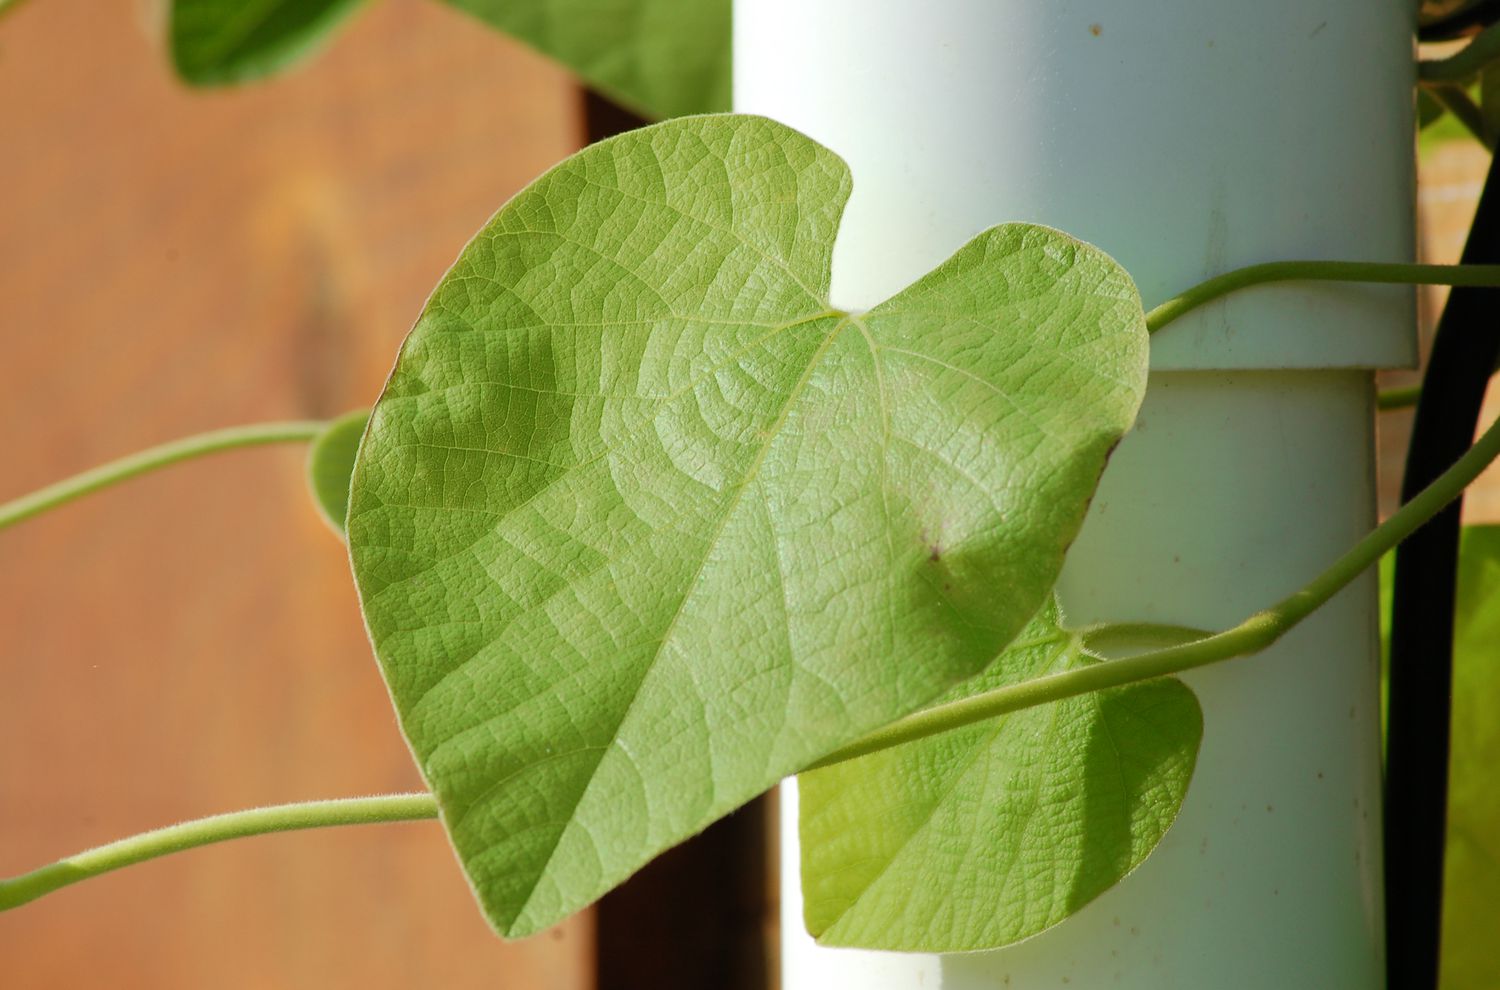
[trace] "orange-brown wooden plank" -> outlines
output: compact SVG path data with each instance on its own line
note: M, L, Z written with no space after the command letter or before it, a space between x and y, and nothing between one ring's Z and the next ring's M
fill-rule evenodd
M163 4L49 0L23 5L0 25L0 500L147 444L208 428L263 419L321 416L371 402L419 305L470 234L518 187L577 145L577 95L564 73L437 3L396 0L376 4L313 66L281 81L233 92L187 92L171 79L152 17ZM0 534L0 875L17 872L85 846L184 818L271 802L419 787L362 632L342 547L318 520L303 493L299 448L236 452L135 481ZM504 945L486 930L437 825L421 823L255 838L134 867L0 916L0 981L8 988L264 988L413 987L584 990L592 985L592 934L588 918L526 943Z

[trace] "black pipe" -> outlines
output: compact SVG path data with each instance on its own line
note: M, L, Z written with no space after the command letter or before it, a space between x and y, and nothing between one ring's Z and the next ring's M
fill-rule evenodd
M1462 502L1460 498L1399 546L1396 556L1389 673L1385 805L1385 866L1388 987L1392 990L1422 990L1438 986L1447 800L1454 615ZM1488 382L1500 358L1500 289L1454 288L1438 325L1414 422L1402 490L1405 502L1447 470L1471 446ZM1500 159L1493 160L1462 258L1463 263L1500 263Z

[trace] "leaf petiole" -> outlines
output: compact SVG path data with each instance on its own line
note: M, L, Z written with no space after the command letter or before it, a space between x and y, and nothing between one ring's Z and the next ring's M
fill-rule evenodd
M1213 635L1212 631L1172 625L1149 623L1102 623L1078 630L1076 634L1081 647L1086 653L1103 658L1138 654L1153 650L1173 647L1207 638Z

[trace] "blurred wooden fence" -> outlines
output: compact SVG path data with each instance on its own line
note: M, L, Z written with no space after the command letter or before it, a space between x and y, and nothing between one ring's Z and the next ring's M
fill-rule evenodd
M236 92L188 93L172 80L159 41L159 4L51 0L23 4L0 25L0 499L152 443L199 430L262 419L320 417L370 402L423 299L470 235L511 193L580 143L578 91L562 72L438 3L395 0L373 4L323 58L290 78ZM187 817L273 802L419 787L364 638L342 549L303 497L300 448L237 452L140 480L0 534L0 874L17 872L88 845ZM12 990L403 987L580 990L593 986L591 919L512 946L489 934L435 823L271 836L198 851L94 880L0 918L0 985Z

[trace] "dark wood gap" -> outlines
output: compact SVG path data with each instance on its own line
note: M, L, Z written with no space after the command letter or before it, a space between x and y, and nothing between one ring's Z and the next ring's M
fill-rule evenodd
M656 859L598 903L596 914L597 990L765 990L776 985L777 898L772 847L776 809L772 794L742 808ZM649 122L594 91L582 90L584 136L590 144L644 125Z

